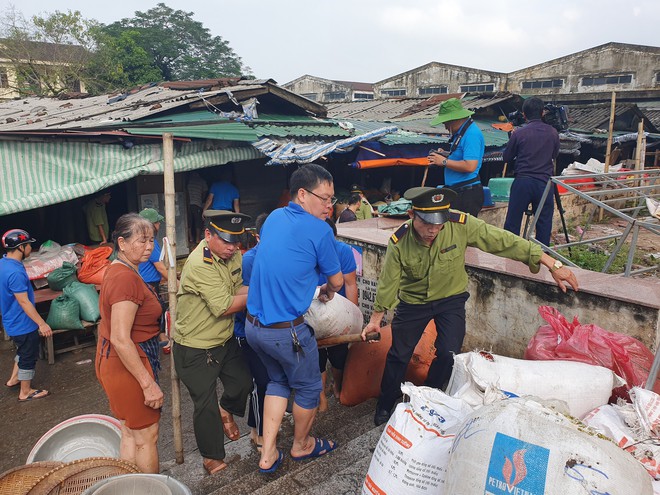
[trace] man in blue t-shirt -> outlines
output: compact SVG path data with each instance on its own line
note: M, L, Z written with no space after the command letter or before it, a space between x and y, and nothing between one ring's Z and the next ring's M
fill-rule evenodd
M212 210L220 210L240 212L239 192L237 188L227 180L222 180L213 183L210 188L203 208L203 212L209 209Z
M272 212L264 224L250 282L245 329L248 342L257 353L268 370L269 380L265 400L263 445L259 464L261 472L268 473L274 472L282 462L283 454L276 446L277 436L291 391L296 391L293 408L294 438L290 453L293 460L301 460L326 454L338 447L335 442L310 436L310 431L319 403L319 395L322 389L316 341L312 330L305 322L303 316L311 304L321 274L326 275L328 282L320 288L319 300L327 302L344 285L332 231L325 221L336 201L332 175L320 165L306 164L295 171L290 178L291 203Z
M484 203L484 194L479 175L485 149L485 141L481 131L471 118L474 112L464 109L457 98L449 98L440 106L438 115L430 122L431 127L444 123L446 129L451 133L450 148L449 153L441 150L431 152L428 157L429 164L444 167L444 185L455 191L458 196L452 203L452 208L465 212L477 217Z
M5 332L13 341L17 348L17 353L11 376L6 386L12 388L20 386L18 401L23 402L42 398L50 395L48 390L32 388L31 383L35 375L36 362L38 358L40 338L52 336L52 330L36 310L34 293L22 261L32 253L32 243L36 241L25 230L13 229L6 232L2 238L2 246L8 251L0 260L0 311Z

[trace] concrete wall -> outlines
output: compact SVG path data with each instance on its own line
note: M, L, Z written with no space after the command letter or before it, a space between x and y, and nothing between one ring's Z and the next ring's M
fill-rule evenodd
M504 89L515 93L536 94L576 93L591 92L610 92L614 91L652 89L659 87L656 76L660 69L660 51L648 47L631 45L608 44L593 49L580 52L510 73ZM593 77L632 74L632 81L628 84L612 84L589 86L584 86L581 79L585 76ZM522 89L522 81L551 80L554 79L564 79L564 87L535 89Z
M581 287L577 293L570 290L565 294L560 291L544 267L538 275L532 275L526 266L521 263L501 258L470 248L466 254L466 264L469 277L468 290L471 296L467 304L467 335L464 345L465 352L476 348L491 349L496 353L514 357L522 357L527 344L540 325L545 324L538 312L538 306L545 305L555 307L570 321L575 315L584 324L595 324L607 330L620 332L635 337L653 350L657 348L660 329L660 286L656 278L634 279L574 269ZM338 226L340 240L362 249L362 275L358 279L360 306L366 319L370 315L379 275L384 260L386 241L401 221L373 219ZM391 313L385 316L391 322Z
M320 103L339 102L348 102L352 101L353 95L352 89L345 85L329 80L309 76L305 76L283 85L284 88L300 95L304 95L309 98ZM345 98L341 99L327 99L327 93L341 92L345 93ZM311 98L311 94L317 95L315 98Z
M419 88L435 86L447 86L447 93L459 93L461 85L470 84L494 83L494 91L502 90L505 82L504 74L436 63L432 63L379 82L374 85L375 98L382 98L381 91L388 89L406 89L406 97L420 97Z

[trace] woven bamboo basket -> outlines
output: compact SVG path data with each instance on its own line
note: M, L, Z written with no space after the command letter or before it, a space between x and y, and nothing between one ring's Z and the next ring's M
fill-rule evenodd
M0 477L0 495L26 495L34 484L46 474L64 463L56 461L42 461L16 467L1 474Z
M41 477L28 491L26 495L78 495L101 480L114 476L141 472L134 464L119 459L102 457L82 459L70 462L55 468Z

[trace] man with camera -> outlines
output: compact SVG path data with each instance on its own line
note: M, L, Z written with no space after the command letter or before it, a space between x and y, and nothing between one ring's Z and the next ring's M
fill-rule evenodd
M433 151L428 155L429 164L444 167L444 185L456 192L458 196L453 203L454 208L477 217L483 205L484 199L483 189L479 175L485 148L484 138L481 131L471 118L474 112L463 108L460 101L456 98L451 98L442 103L437 116L430 122L431 127L444 123L445 128L451 133L450 150L446 152L442 150Z
M515 159L515 178L511 187L509 203L504 229L518 235L521 229L522 217L531 203L533 213L537 213L545 187L554 170L554 162L559 152L559 137L556 129L542 121L544 103L540 98L532 97L524 102L522 110L527 124L514 131L503 154L503 160L510 164ZM554 208L553 194L548 194L538 217L535 236L538 241L549 247L552 226L552 220Z

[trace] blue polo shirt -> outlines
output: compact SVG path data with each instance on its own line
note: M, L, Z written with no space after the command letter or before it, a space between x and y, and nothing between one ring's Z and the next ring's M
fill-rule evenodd
M352 248L346 243L340 241L336 241L335 245L341 268L341 273L345 275L356 271L357 267ZM319 285L323 285L327 282L327 278L325 275L321 274L319 278ZM343 286L338 293L346 298L345 286Z
M340 273L341 269L335 246L335 241L332 230L325 222L308 213L298 204L290 202L287 207L278 209L271 213L263 226L259 248L255 260L248 293L247 308L250 314L256 317L264 325L293 320L305 313L311 304L321 273L330 276Z
M475 171L468 173L458 172L445 167L444 173L445 185L450 187L455 184L472 179L479 180L479 173L482 163L485 147L485 143L483 134L474 121L466 130L456 148L448 157L451 160L477 160L478 162ZM459 135L464 126L468 125L470 121L468 119L455 135Z
M154 244L153 250L148 260L139 264L138 268L140 276L142 277L145 282L149 283L160 282L162 277L159 271L155 268L154 263L159 261L160 256L161 252L161 248L156 240Z
M242 257L242 270L243 286L249 287L254 262L259 244L257 244L251 249L245 252ZM234 336L244 338L245 336L245 311L241 311L235 314L234 329Z
M2 322L7 335L11 337L30 333L38 329L38 325L27 315L16 299L15 294L28 293L28 298L33 305L35 304L34 292L23 264L19 261L11 258L7 258L5 254L0 261L0 313L2 317Z
M212 184L208 194L213 194L213 200L210 209L217 210L233 211L233 199L239 199L239 191L234 185L226 181L220 181Z

